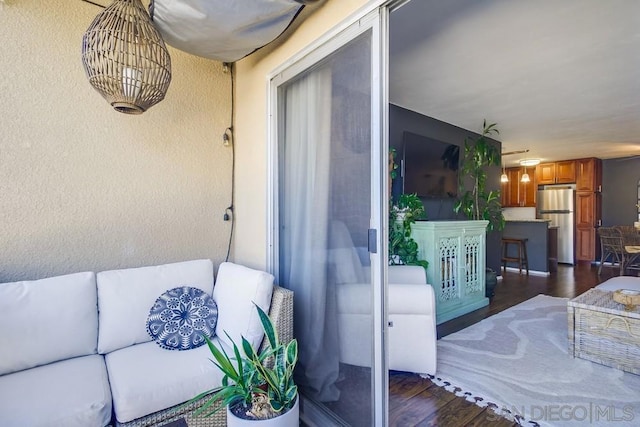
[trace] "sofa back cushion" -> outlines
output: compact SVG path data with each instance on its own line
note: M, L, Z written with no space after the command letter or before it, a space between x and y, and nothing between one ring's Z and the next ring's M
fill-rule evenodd
M241 348L241 337L245 337L256 350L259 346L264 335L260 319L254 303L268 313L270 306L273 289L274 276L266 272L226 262L220 265L213 292L213 297L218 306L218 319L216 329L216 335L229 346L233 345L232 341ZM231 341L227 335L231 336Z
M99 272L96 277L98 293L99 323L98 353L105 354L125 347L152 340L146 330L146 323L149 311L158 297L169 289L185 285L200 289L211 296L213 288L213 265L211 260L205 259L154 266Z
M0 330L2 330L2 346L0 352L0 375L6 374L74 357L96 354L98 327L97 304L95 275L91 271L36 280L0 284Z

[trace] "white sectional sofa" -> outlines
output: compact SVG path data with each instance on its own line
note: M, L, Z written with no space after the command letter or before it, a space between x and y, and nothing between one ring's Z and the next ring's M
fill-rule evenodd
M213 297L218 309L215 343L228 349L228 339L222 331L227 331L234 340L243 334L256 348L262 343L262 329L253 303L268 311L283 340L292 339L292 292L273 285L273 275L230 263L220 264L214 288L213 265L210 260L197 260L157 266L99 272L86 272L38 280L0 284L0 327L4 331L0 354L0 427L49 426L104 426L108 425L147 426L162 424L180 418L186 418L190 425L225 425L225 410L210 418L193 418L192 412L205 401L181 405L198 394L220 385L221 375L209 360L211 356L206 345L183 351L162 349L146 331L146 322L151 308L160 295L172 288L187 286L199 289Z

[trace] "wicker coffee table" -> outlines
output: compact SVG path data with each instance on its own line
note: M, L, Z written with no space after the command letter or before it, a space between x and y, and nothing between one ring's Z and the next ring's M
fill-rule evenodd
M568 324L569 354L573 357L577 357L636 374L640 374L640 307L636 306L633 310L626 311L624 305L613 301L613 292L596 289L592 289L568 302Z

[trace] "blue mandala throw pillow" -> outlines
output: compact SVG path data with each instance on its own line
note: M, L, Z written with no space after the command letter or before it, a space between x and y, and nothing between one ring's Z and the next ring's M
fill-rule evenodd
M218 312L217 305L210 295L197 288L186 286L169 289L157 299L150 311L146 324L146 328L148 333L160 347L170 350L189 350L205 344L205 336L211 338L215 333Z

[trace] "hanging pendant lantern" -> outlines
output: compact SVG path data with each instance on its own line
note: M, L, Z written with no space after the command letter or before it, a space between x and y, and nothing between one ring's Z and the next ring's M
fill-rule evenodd
M164 42L151 20L140 0L116 0L99 14L98 14L83 36L82 59L85 71L91 85L119 112L130 114L140 114L164 99L171 80L171 66L170 57Z

